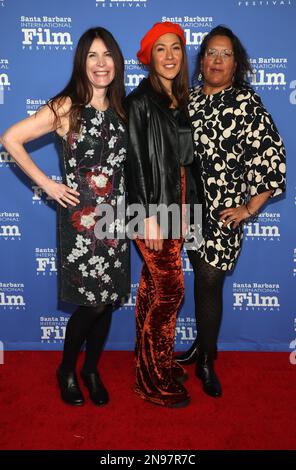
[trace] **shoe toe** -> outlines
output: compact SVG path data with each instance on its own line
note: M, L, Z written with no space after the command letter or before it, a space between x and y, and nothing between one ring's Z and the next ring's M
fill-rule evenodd
M95 372L91 373L87 373L81 372L81 376L85 385L88 390L91 401L97 406L103 406L109 402L109 397L108 392L105 387L98 373Z

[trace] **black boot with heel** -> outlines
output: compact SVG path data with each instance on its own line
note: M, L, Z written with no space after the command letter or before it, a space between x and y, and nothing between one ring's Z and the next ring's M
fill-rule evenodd
M57 371L57 377L61 395L62 400L66 403L72 405L77 406L82 406L85 402L84 398L79 385L75 371L64 371L60 366Z
M91 372L86 372L81 369L81 377L85 385L89 392L89 396L92 402L97 406L101 406L106 405L109 401L109 397L108 392L105 387L97 371Z
M213 397L217 398L222 396L222 390L221 385L217 376L214 369L214 365L215 353L199 353L197 360L196 367L196 375L201 381L203 385L203 389L205 393Z

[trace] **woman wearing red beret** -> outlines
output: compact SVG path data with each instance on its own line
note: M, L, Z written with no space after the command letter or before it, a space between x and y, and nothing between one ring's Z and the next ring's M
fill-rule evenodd
M136 304L136 392L144 399L156 404L171 407L179 407L186 406L190 399L187 391L182 384L186 377L185 372L173 359L176 316L184 294L184 283L180 252L183 240L180 222L177 237L174 224L168 224L166 231L160 221L159 216L155 208L160 205L167 207L174 203L181 215L181 206L185 201L185 169L193 162L193 147L190 123L187 110L188 98L188 74L184 32L179 25L168 22L154 24L141 41L141 48L137 55L140 62L148 67L149 74L127 98L127 105L129 117L128 184L129 204L139 204L143 213L142 236L137 233L135 242L144 260Z

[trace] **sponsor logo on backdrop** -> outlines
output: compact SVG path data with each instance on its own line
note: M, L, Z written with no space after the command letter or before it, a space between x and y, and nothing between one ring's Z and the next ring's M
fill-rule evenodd
M181 259L183 268L183 272L190 275L192 272L193 274L193 269L191 265L190 261L188 257L187 252L184 248L181 252Z
M63 17L35 16L31 17L25 16L20 16L20 25L22 36L22 50L51 50L58 51L73 50L73 43L71 35L72 21L72 17Z
M233 310L241 310L264 311L279 311L280 305L280 283L271 283L263 282L264 283L255 282L243 283L233 282Z
M4 104L5 94L6 92L11 90L10 85L11 85L9 75L9 60L5 58L0 58L0 104Z
M138 291L139 286L139 282L135 283L132 283L131 286L131 292L127 300L120 309L134 308L136 304L137 291Z
M37 186L33 181L32 184L32 189L33 193L32 198L32 204L34 205L51 204L55 204L55 201L43 191L41 187ZM52 180L58 182L58 183L62 183L62 177L58 175L53 175L49 176Z
M0 212L0 240L11 241L21 240L21 232L19 224L20 224L20 212Z
M54 316L50 317L40 316L41 343L52 344L62 344L64 340L66 328L69 317L61 316Z
M212 16L190 16L184 15L182 16L176 16L172 17L168 16L162 16L161 21L163 22L168 21L172 22L177 23L184 29L186 40L186 46L188 51L192 50L193 51L197 50L204 38L213 27L213 21L214 21Z
M26 305L24 295L25 285L22 283L4 282L0 282L0 309L8 310L6 309L24 310Z
M141 81L146 75L146 73L141 66L140 63L137 59L129 58L125 60L125 84L127 93L131 92L134 89L138 86Z
M109 8L146 8L149 4L149 0L95 0L96 4L96 7Z
M296 80L294 80L290 82L290 89L292 90L290 94L289 100L292 105L296 105Z
M294 248L293 257L293 275L295 278L296 274L296 248Z
M178 344L190 344L195 340L196 336L196 323L195 318L193 318L186 316L188 317L181 317L177 318L175 332L175 339Z
M286 7L293 6L294 4L294 0L243 0L245 1L239 0L235 0L237 6L242 7L255 7L259 8L266 7Z
M57 274L57 248L35 248L36 270L37 276L51 276Z
M9 153L6 151L5 151L3 147L0 147L0 168L3 167L11 167L11 166L15 167L17 166L16 163Z
M28 98L27 97L25 107L26 105L26 112L28 116L35 114L38 109L46 104L47 101L44 99L40 99L42 98L36 99Z
M5 0L0 0L0 7L4 7L5 5Z
M280 241L280 213L263 212L257 216L256 221L245 224L244 229L245 240L249 241L250 240L273 241Z
M253 73L248 75L251 83L255 90L270 90L275 91L282 90L286 90L287 81L286 80L286 76L288 65L288 59L285 57L259 57L255 58L250 58L250 62L252 67Z

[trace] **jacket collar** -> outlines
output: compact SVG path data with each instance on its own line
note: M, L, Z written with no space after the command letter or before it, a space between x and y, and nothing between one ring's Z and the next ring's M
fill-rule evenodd
M174 124L175 120L172 114L166 104L161 98L154 90L151 85L149 79L145 78L143 78L136 90L136 93L148 95L151 100Z

